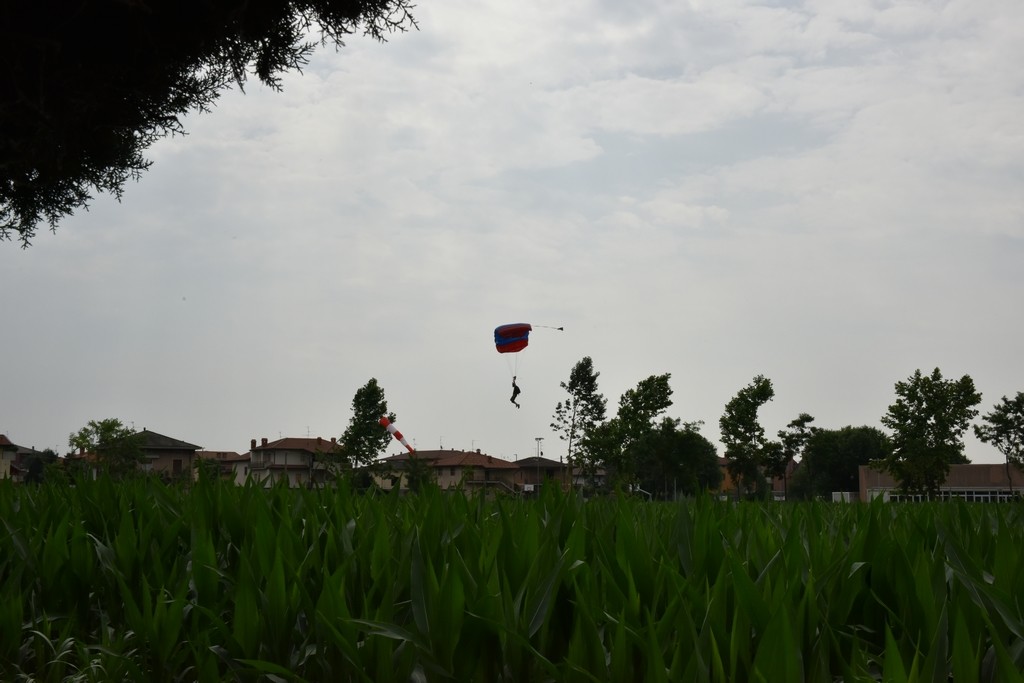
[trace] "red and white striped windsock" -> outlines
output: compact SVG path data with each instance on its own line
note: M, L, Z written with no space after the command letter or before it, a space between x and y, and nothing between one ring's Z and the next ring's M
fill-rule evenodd
M415 449L408 443L400 431L391 423L387 417L381 417L379 423L386 428L389 433L402 444L403 444L410 453L415 453Z

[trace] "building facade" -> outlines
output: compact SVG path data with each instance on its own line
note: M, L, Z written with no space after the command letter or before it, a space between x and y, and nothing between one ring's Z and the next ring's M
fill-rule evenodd
M244 485L249 475L249 467L251 456L247 453L243 454L229 451L196 451L197 466L196 471L202 468L208 468L208 473L225 481L229 481L239 485Z
M950 466L949 474L940 488L939 499L947 499L958 498L972 502L995 502L1012 500L1024 494L1024 472L1017 468L1001 464L955 464ZM860 466L858 471L859 479L859 500L868 501L880 496L889 501L898 501L921 500L922 496L903 495L898 489L898 484L890 474L872 469L868 466Z
M269 487L281 482L286 482L289 487L309 487L322 485L331 477L331 461L341 456L342 446L333 438L326 440L320 437L312 438L301 438L289 437L270 442L267 438L262 438L258 446L255 439L251 440L247 476L255 479L264 486Z
M158 475L165 479L192 479L196 457L196 451L201 450L199 446L177 439L160 434L144 428L139 434L141 441L141 446L144 456L140 466L144 472Z

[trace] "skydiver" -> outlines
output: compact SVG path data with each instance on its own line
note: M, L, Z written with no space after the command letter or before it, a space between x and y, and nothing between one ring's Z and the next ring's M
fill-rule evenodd
M512 384L513 392L509 402L513 403L517 408L521 408L520 404L516 400L517 396L521 393L521 390L516 383L516 376L513 376Z

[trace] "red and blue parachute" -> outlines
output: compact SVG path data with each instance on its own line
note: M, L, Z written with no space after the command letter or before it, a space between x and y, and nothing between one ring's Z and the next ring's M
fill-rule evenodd
M494 341L497 352L503 354L517 354L511 357L515 362L509 361L511 375L516 376L518 369L518 354L528 347L530 334L534 327L552 329L563 331L564 327L556 327L540 325L535 326L528 323L511 323L498 326L494 330Z
M527 323L512 323L498 326L494 331L494 339L496 348L499 353L513 353L518 352L526 348L529 342L529 335L533 328L531 324Z

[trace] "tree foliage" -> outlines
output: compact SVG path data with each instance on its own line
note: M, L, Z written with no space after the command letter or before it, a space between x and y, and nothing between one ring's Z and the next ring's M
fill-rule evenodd
M620 421L625 448L635 444L651 430L657 417L672 405L671 397L673 392L670 386L670 373L659 375L652 375L639 382L635 388L627 390L620 398L616 417Z
M683 423L677 419L665 417L660 424L646 434L638 445L637 469L637 482L641 489L651 492L655 498L666 500L678 496L692 496L718 487L723 477L714 444L700 434L701 422Z
M616 416L587 430L582 439L581 458L584 476L593 478L601 467L605 470L608 485L612 487L633 487L636 483L637 463L646 437L654 430L657 419L672 403L671 399L670 374L653 375L639 382L635 388L626 391L620 398Z
M422 491L435 483L435 474L434 469L427 460L412 455L402 462L402 473L404 473L407 487L410 492L417 493Z
M598 390L597 380L601 373L595 372L592 359L588 356L580 360L571 370L568 382L561 382L559 386L569 394L565 401L557 403L550 427L557 433L560 439L567 442L567 460L571 467L576 465L578 459L576 449L580 449L581 438L606 418L606 399Z
M58 454L53 450L48 448L38 453L33 453L28 456L23 464L26 469L24 481L28 484L40 484L47 478L47 470L55 470L58 466Z
M763 470L767 452L776 452L765 437L765 431L758 421L758 410L775 396L771 380L761 375L756 375L750 384L743 388L726 404L724 413L719 421L722 442L725 447L726 466L741 497L751 493L762 496L769 494Z
M121 478L138 472L144 456L142 448L143 439L142 435L123 425L119 419L110 418L97 421L92 420L77 432L69 435L68 445L73 449L85 454L95 455L98 468L107 475L116 478Z
M381 453L387 448L392 439L392 435L379 424L380 418L386 416L393 424L397 421L394 413L389 413L384 391L375 378L371 378L365 385L357 390L352 401L352 415L341 438L342 446L342 460L340 464L343 469L369 468Z
M1024 470L1024 392L1018 392L1012 401L1005 396L994 406L992 411L982 417L984 423L973 427L975 435L984 443L992 443L1005 458L1007 478L1012 488L1011 466Z
M803 499L830 498L833 491L856 491L859 487L859 467L884 458L889 453L890 443L888 436L878 428L869 426L852 427L847 426L837 430L815 428L809 435L804 445L799 467L794 475L791 489L793 497Z
M779 441L782 447L783 462L781 467L775 467L771 473L775 476L781 476L790 462L801 457L807 442L817 428L809 424L814 421L814 417L807 413L800 413L798 417L788 423L785 429L778 432Z
M618 422L615 418L596 424L582 435L580 448L577 454L577 461L581 470L582 478L588 488L597 488L601 470L605 470L607 484L610 465L621 451L621 441Z
M785 429L778 432L779 441L770 443L765 456L767 473L773 477L783 478L784 493L788 498L788 475L790 463L801 457L804 448L807 441L817 428L809 425L814 421L814 417L807 413L800 413L797 418L788 423Z
M958 380L944 380L938 367L929 375L923 375L919 369L906 381L897 382L895 388L897 399L882 418L882 424L893 432L891 451L877 464L878 468L888 472L896 479L902 491L934 498L948 475L950 465L969 462L963 454L963 435L978 412L974 407L982 400L970 376L965 375Z
M610 426L616 440L606 454L605 466L612 485L629 486L636 484L637 464L643 450L645 441L654 429L659 416L672 405L669 372L661 375L652 375L639 382L635 388L627 390L620 398L617 413Z
M151 0L144 2L64 2L60 0L8 0L0 5L0 208L0 240L16 235L26 247L42 222L54 229L62 218L87 205L94 192L108 192L120 199L126 180L135 179L152 163L142 155L153 142L170 134L184 133L181 117L191 111L208 111L221 92L233 84L243 87L250 73L272 88L279 88L281 73L302 68L315 46L329 42L341 47L346 36L360 32L382 41L388 33L415 27L409 0Z

